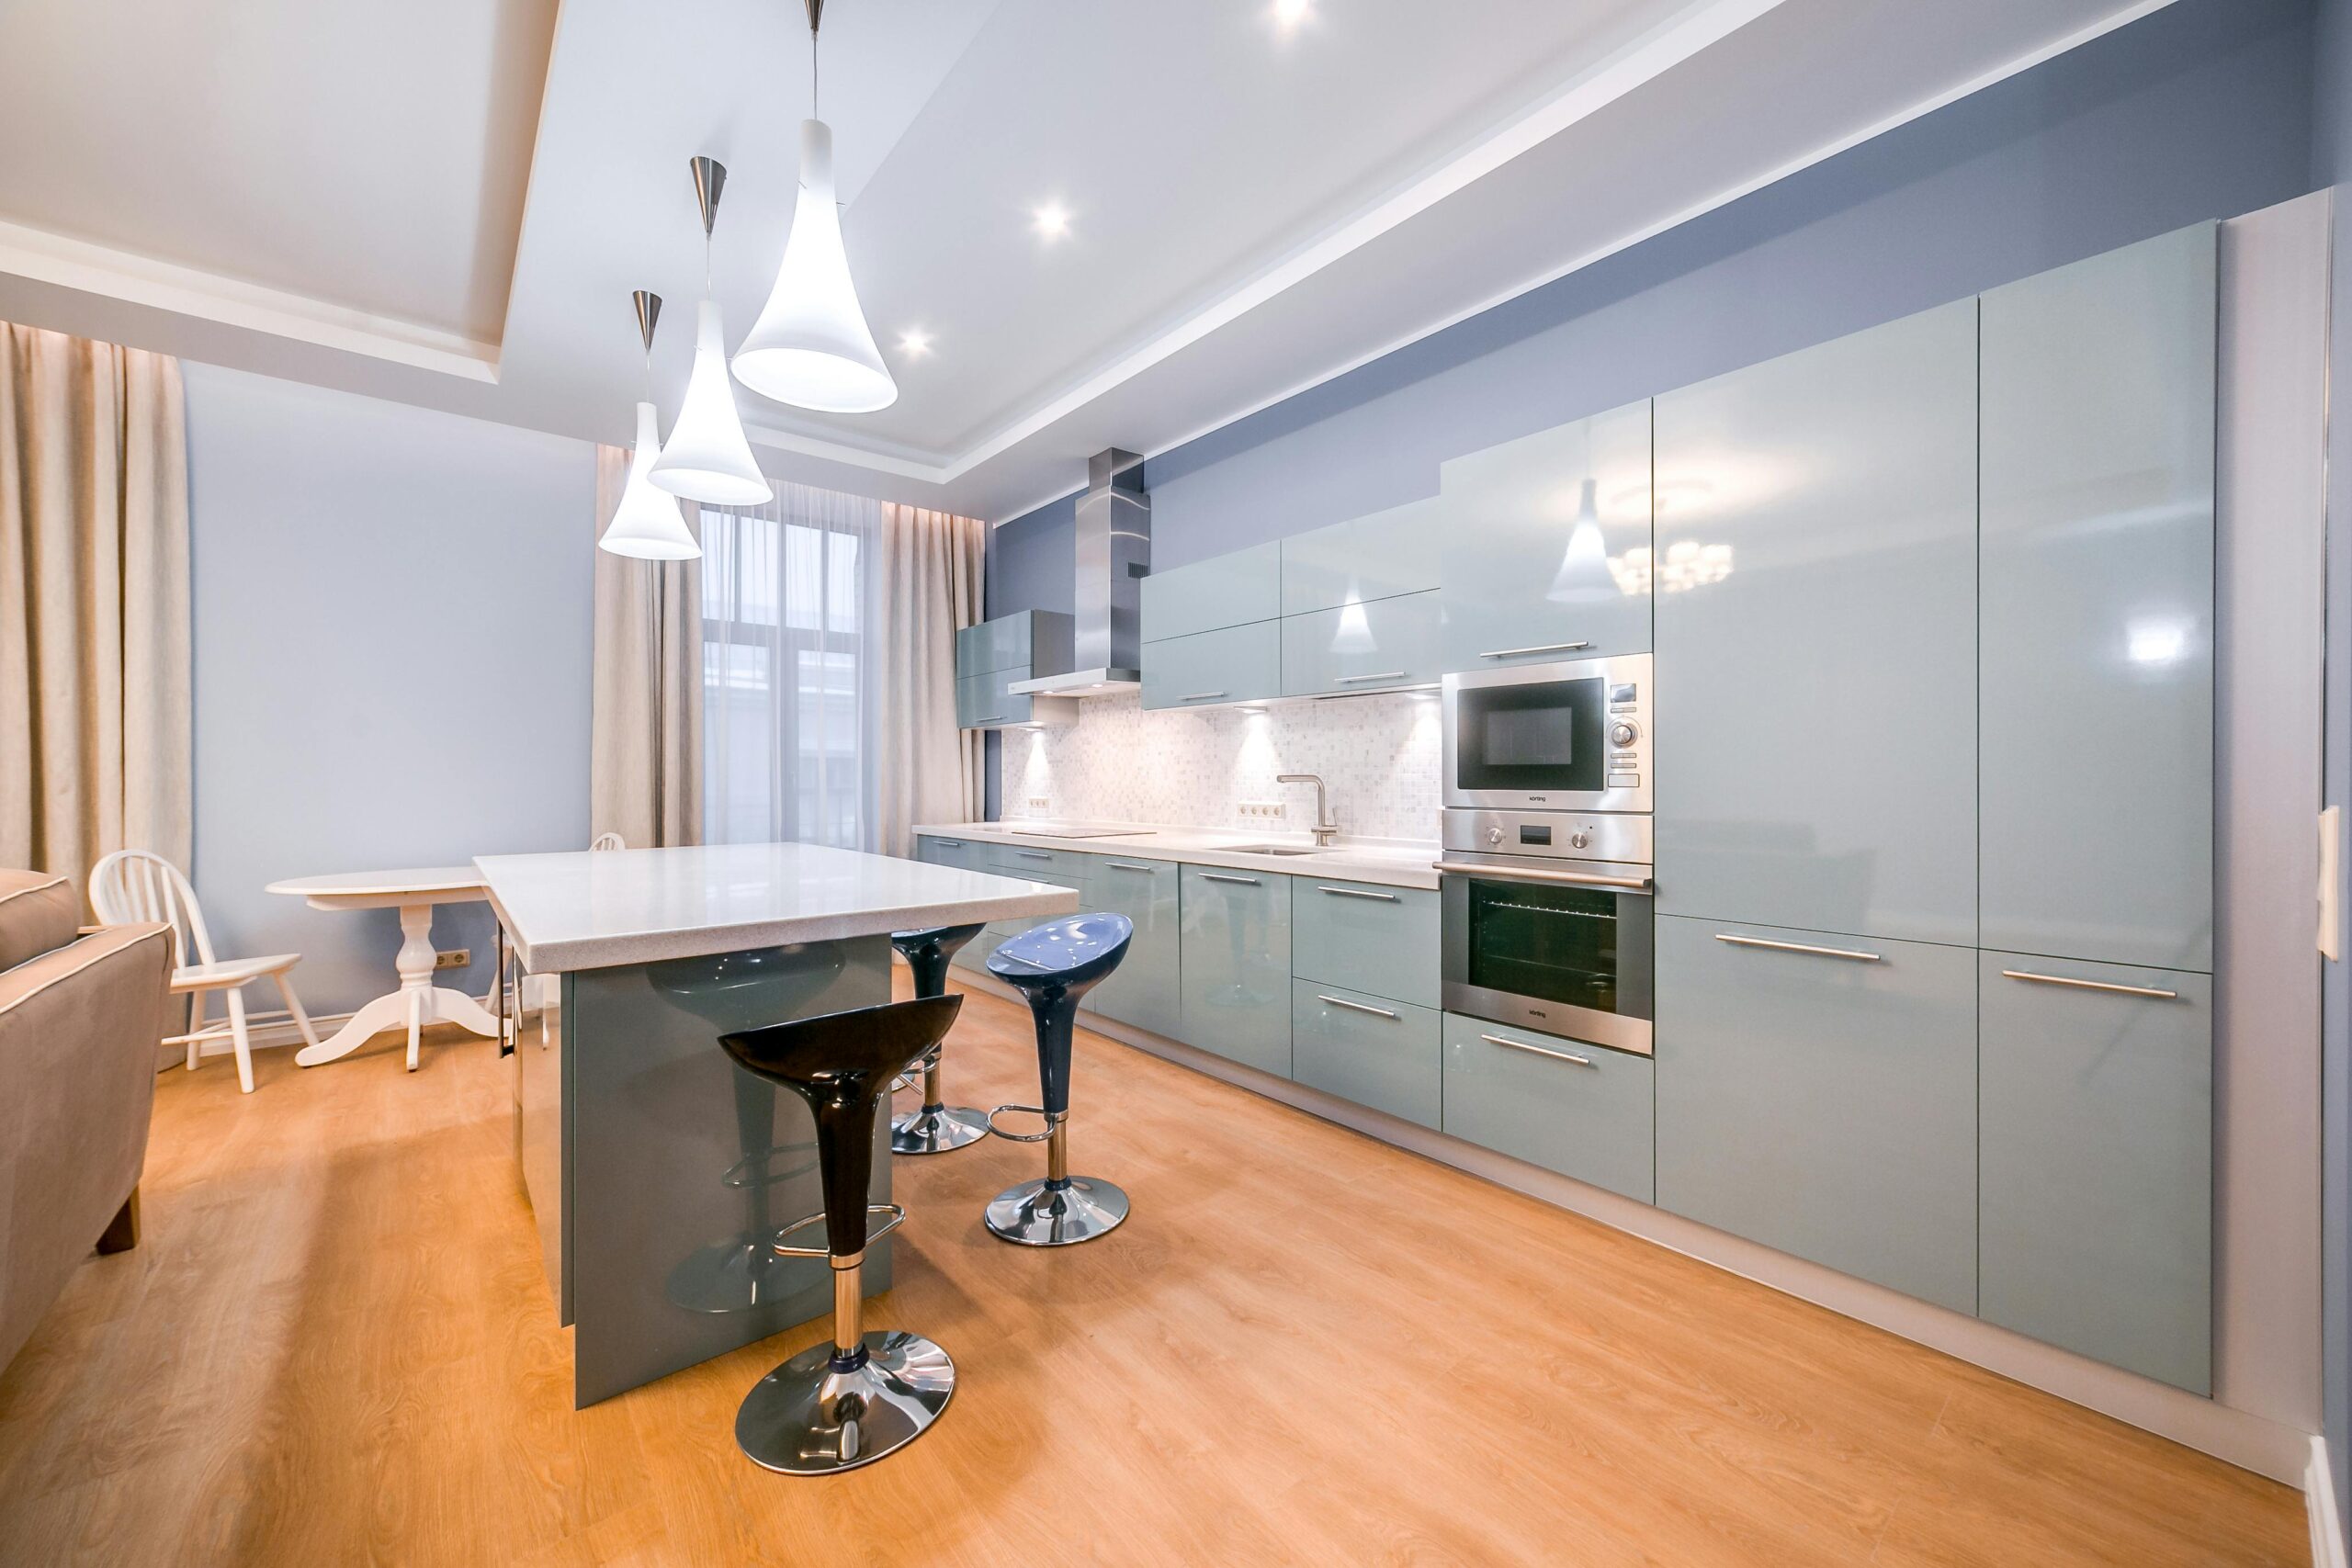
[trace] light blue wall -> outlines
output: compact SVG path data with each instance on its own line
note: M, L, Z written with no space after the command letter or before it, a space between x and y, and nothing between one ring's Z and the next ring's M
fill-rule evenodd
M1156 568L1166 569L1435 492L1441 460L1865 327L2200 220L2255 209L2308 190L2312 160L2310 0L2181 0L2179 4L1698 220L1149 461ZM1069 608L1070 505L1060 502L996 529L991 543L989 612Z
M218 944L229 953L301 952L295 980L313 1012L340 1013L393 987L394 913L322 913L261 889L282 876L467 863L475 853L584 847L587 839L594 454L584 443L217 367L185 365L191 488L195 772L194 881ZM474 949L476 967L454 981L479 994L487 988L492 929L484 906L440 910L435 942Z

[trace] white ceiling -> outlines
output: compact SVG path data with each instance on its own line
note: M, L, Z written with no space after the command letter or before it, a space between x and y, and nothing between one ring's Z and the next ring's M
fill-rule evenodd
M902 389L895 407L870 416L813 416L739 393L763 461L779 475L1001 518L1076 487L1091 450L1166 448L2165 5L2163 0L1312 0L1306 23L1285 32L1266 0L833 0L825 21L821 109L834 130L846 234L862 296ZM709 271L734 338L757 312L784 240L810 63L800 0L17 0L0 12L1 317L597 440L625 443L645 378L627 295L647 286L668 300L653 378L666 414L683 389L705 259L685 162L706 152L729 168ZM1068 208L1069 236L1045 244L1029 220L1042 201ZM934 351L909 359L896 345L907 328L929 333Z

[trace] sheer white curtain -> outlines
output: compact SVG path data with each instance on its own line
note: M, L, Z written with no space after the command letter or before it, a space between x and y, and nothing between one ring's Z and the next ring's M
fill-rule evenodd
M796 840L861 849L870 844L871 666L865 606L868 577L885 510L879 502L781 482L775 500L754 510L701 508L705 794L704 835L708 842Z

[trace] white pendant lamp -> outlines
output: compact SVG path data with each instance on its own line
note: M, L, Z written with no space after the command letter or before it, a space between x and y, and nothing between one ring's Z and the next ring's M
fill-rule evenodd
M661 456L655 405L648 400L637 403L635 445L621 497L613 517L598 542L600 547L617 556L657 560L687 559L700 558L702 550L684 523L676 499L652 486L648 474ZM662 303L659 297L639 289L633 296L649 363L651 342Z
M792 226L771 295L731 363L735 377L751 389L777 401L819 412L849 413L876 412L895 402L898 392L863 314L845 254L833 183L831 130L813 117L801 122L800 175ZM812 43L812 111L815 98L813 57L823 0L807 0Z
M754 460L745 437L728 378L719 308L707 293L707 250L725 174L724 166L707 157L695 157L691 163L707 239L707 292L697 310L695 356L685 396L669 439L650 474L651 483L674 496L718 506L755 506L773 498L773 489Z

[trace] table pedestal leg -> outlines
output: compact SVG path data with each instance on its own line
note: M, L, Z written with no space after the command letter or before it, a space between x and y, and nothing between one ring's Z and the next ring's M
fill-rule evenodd
M403 939L395 959L401 989L366 1003L331 1037L297 1054L297 1065L308 1067L338 1059L382 1031L404 1027L407 1032L406 1066L411 1072L419 1066L420 1032L426 1024L451 1021L477 1033L496 1038L498 1023L474 998L458 990L432 984L436 952L431 940L432 904L418 904L399 908Z

